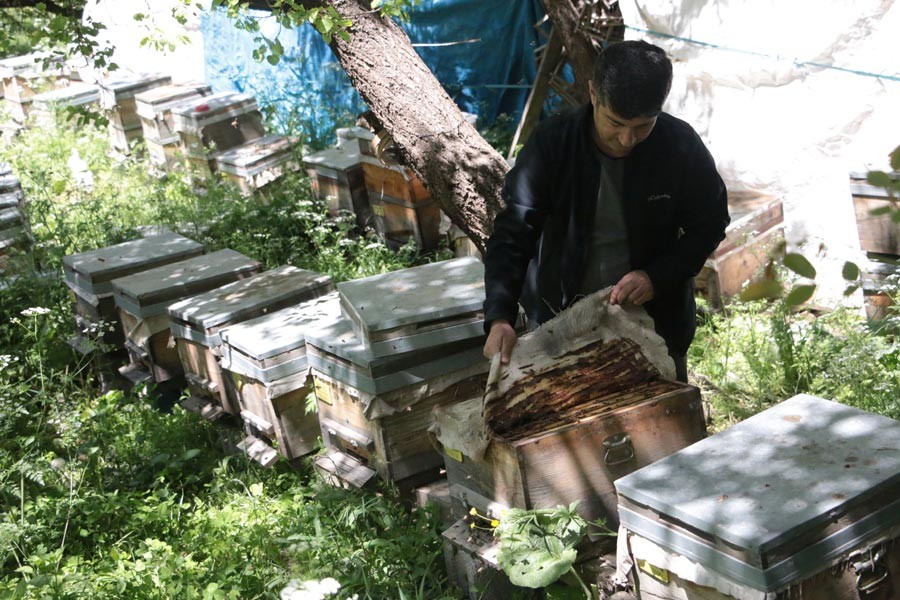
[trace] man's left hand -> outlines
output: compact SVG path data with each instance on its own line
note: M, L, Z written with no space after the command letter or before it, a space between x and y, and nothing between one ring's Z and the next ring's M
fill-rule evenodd
M653 299L654 295L653 285L647 273L641 270L636 270L628 273L614 286L609 299L610 305L620 305L628 302L639 306Z

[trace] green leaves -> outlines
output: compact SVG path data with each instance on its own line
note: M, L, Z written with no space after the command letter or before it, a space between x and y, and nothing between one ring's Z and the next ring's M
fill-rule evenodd
M783 262L784 266L802 277L813 279L816 277L816 270L806 257L797 253L789 253L785 255Z
M570 570L577 556L575 547L586 534L587 524L575 511L577 502L566 508L526 510L520 509L510 509L501 519L494 533L500 543L498 562L514 585L531 588L542 588L554 582L564 573Z
M847 281L856 281L860 276L860 270L858 266L854 263L850 261L846 261L843 266L842 271L842 277Z

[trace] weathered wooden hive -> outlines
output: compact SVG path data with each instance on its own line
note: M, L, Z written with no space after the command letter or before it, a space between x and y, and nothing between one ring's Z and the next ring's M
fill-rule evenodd
M135 110L140 121L148 154L152 162L158 167L168 169L173 166L180 144L180 139L174 127L173 107L183 102L190 102L211 94L211 88L208 84L196 82L186 82L175 84L163 85L135 94Z
M343 314L307 332L308 356L313 369L323 440L330 452L316 461L317 467L340 481L357 486L365 485L375 474L406 486L434 479L443 461L425 432L430 423L431 408L482 394L488 365L480 353L484 338L481 305L483 301L483 266L474 259L461 259L421 266L337 285Z
M880 255L870 254L869 259L860 264L865 308L868 319L875 321L881 321L887 318L894 309L894 303L900 289L900 257L888 255Z
M864 252L900 256L900 222L892 220L891 206L896 211L896 199L892 200L886 189L868 184L865 173L852 172L850 176L850 190L852 195L860 246ZM900 180L900 172L894 172L889 175L895 181Z
M708 260L695 280L698 291L707 297L712 306L721 307L724 302L740 293L745 283L760 275L771 257L782 251L784 240L784 213L781 199L773 196L752 191L728 190L728 205L731 221L726 230L726 236Z
M422 249L429 250L436 248L440 237L440 207L418 178L410 169L396 165L388 166L381 163L377 159L363 161L363 174L376 229L389 245L398 247L412 240Z
M32 103L34 112L44 117L51 115L57 110L72 107L89 107L99 103L99 86L92 84L75 81L58 88L38 94L32 97Z
M335 216L342 212L354 213L357 226L363 229L370 227L374 229L375 225L369 203L362 167L363 156L359 153L357 145L348 143L320 151L303 157L303 163L311 181L313 190L317 197L325 202L330 215Z
M222 353L220 347L222 343L220 332L223 328L259 317L322 295L333 289L330 277L291 266L282 266L185 299L169 306L170 327L192 396L185 405L210 418L216 418L224 411L230 414L240 414L237 398L228 395L218 358Z
M616 481L622 526L627 530L628 547L637 563L641 592L653 598L685 598L761 600L774 598L853 599L898 598L900 587L900 422L806 394L791 398L724 431Z
M51 58L48 52L37 52L31 54L8 58L0 61L0 81L2 81L3 95L6 105L15 120L24 121L32 107L32 100L35 93L39 92L41 87L48 84L60 74L61 58ZM45 69L44 60L50 60L50 65Z
M137 113L135 95L150 89L171 83L171 77L167 75L142 73L144 74L125 74L106 78L100 82L100 105L109 120L109 130L112 147L126 154L130 151L129 143L144 136L141 121Z
M208 177L214 167L211 158L213 153L224 151L249 141L262 137L266 134L261 115L255 99L249 95L235 92L222 92L199 99L178 104L172 108L174 129L179 134L182 150L196 171L196 175L201 178Z
M240 414L249 435L241 444L241 448L263 465L269 466L281 455L288 459L294 459L318 449L319 425L317 414L307 411L307 399L311 390L309 379L309 366L305 336L307 330L320 320L339 314L339 303L335 292L275 312L228 327L220 331L222 342L220 363L224 372L224 383L237 399Z
M213 155L216 170L227 180L235 183L245 197L287 173L298 170L299 166L295 153L296 140L292 140L282 135L270 134L217 153Z
M17 205L5 208L0 207L0 273L6 270L9 265L10 258L17 250L21 251L27 249L31 242L29 226L23 212Z
M123 375L136 379L151 378L158 383L182 376L183 370L171 334L167 307L180 300L256 274L260 271L260 263L233 250L226 249L118 278L113 281L114 299L125 334L125 344L132 361L123 371Z
M94 351L97 341L123 348L125 337L116 309L112 281L118 278L201 255L204 251L203 245L178 234L168 232L137 239L107 247L83 252L63 257L63 266L65 282L73 297L77 330L82 333L69 343L86 353ZM112 326L98 337L89 332L101 332L101 322Z
M498 507L549 508L579 502L578 511L587 521L601 518L614 525L617 521L614 479L668 455L704 437L706 432L698 388L672 381L674 367L648 316L640 309L633 311L606 304L608 293L591 295L533 332L521 337L506 368L494 360L492 382L482 404L481 398L435 414L437 436L444 447L446 471L458 517L472 506L486 513Z

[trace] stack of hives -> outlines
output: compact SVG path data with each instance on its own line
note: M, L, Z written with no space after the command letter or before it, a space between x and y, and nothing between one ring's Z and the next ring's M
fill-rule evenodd
M150 89L171 83L171 77L167 75L143 73L145 74L124 74L108 77L100 82L100 105L109 121L108 126L112 148L127 155L130 151L130 142L142 138L143 132L141 120L137 113L135 95Z
M31 237L25 211L25 197L18 179L13 173L11 167L5 163L0 163L0 275L11 271L10 262L17 252L25 251L31 245Z
M178 134L175 129L172 109L180 103L192 101L211 94L211 86L201 83L188 82L160 86L135 94L136 113L140 121L149 159L158 168L165 170L172 170L177 162L177 155L181 146Z
M520 338L509 364L502 367L496 359L486 397L437 411L435 429L443 447L453 518L462 519L471 509L496 518L504 508L542 509L578 504L578 512L587 520L605 519L611 527L618 523L613 480L689 445L705 436L704 417L698 388L673 381L674 366L644 310L607 305L608 290L583 299L535 331ZM470 594L489 579L475 573L494 573L498 582L487 598L504 597L497 563L485 564L485 548L474 548L459 537L457 525L445 533L445 554L452 579Z
M57 110L69 108L82 108L89 109L99 104L99 86L83 82L66 80L60 85L51 90L37 94L32 97L33 112L41 118L47 119Z
M487 366L480 352L483 341L483 265L472 258L440 262L338 284L339 312L306 333L307 357L312 368L323 442L328 451L314 461L318 469L336 482L356 486L366 485L376 474L405 488L436 479L443 459L426 434L432 408L480 395L483 391Z
M396 248L412 240L420 248L430 250L437 247L441 238L440 228L441 212L437 203L410 169L376 158L375 136L361 127L338 130L338 146L303 157L304 164L313 183L313 188L319 198L325 201L331 214L346 210L355 214L357 224L362 228L371 227L391 246Z
M24 121L31 109L33 96L44 86L60 75L61 59L43 51L26 55L8 58L0 61L0 81L2 81L3 96L7 108L16 121Z
M886 318L900 287L900 222L896 218L899 213L896 198L892 199L886 188L872 185L867 182L865 173L855 172L850 174L850 189L853 199L857 228L861 249L867 253L867 260L861 267L866 311L869 319L880 320ZM896 171L888 175L895 184L900 180L900 172Z

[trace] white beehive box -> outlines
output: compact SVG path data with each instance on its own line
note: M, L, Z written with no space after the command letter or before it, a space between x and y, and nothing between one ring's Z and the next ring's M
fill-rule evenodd
M281 135L271 134L244 143L214 155L215 169L226 179L236 184L244 195L248 195L281 177L288 172L296 171L299 167L294 151L295 141Z

